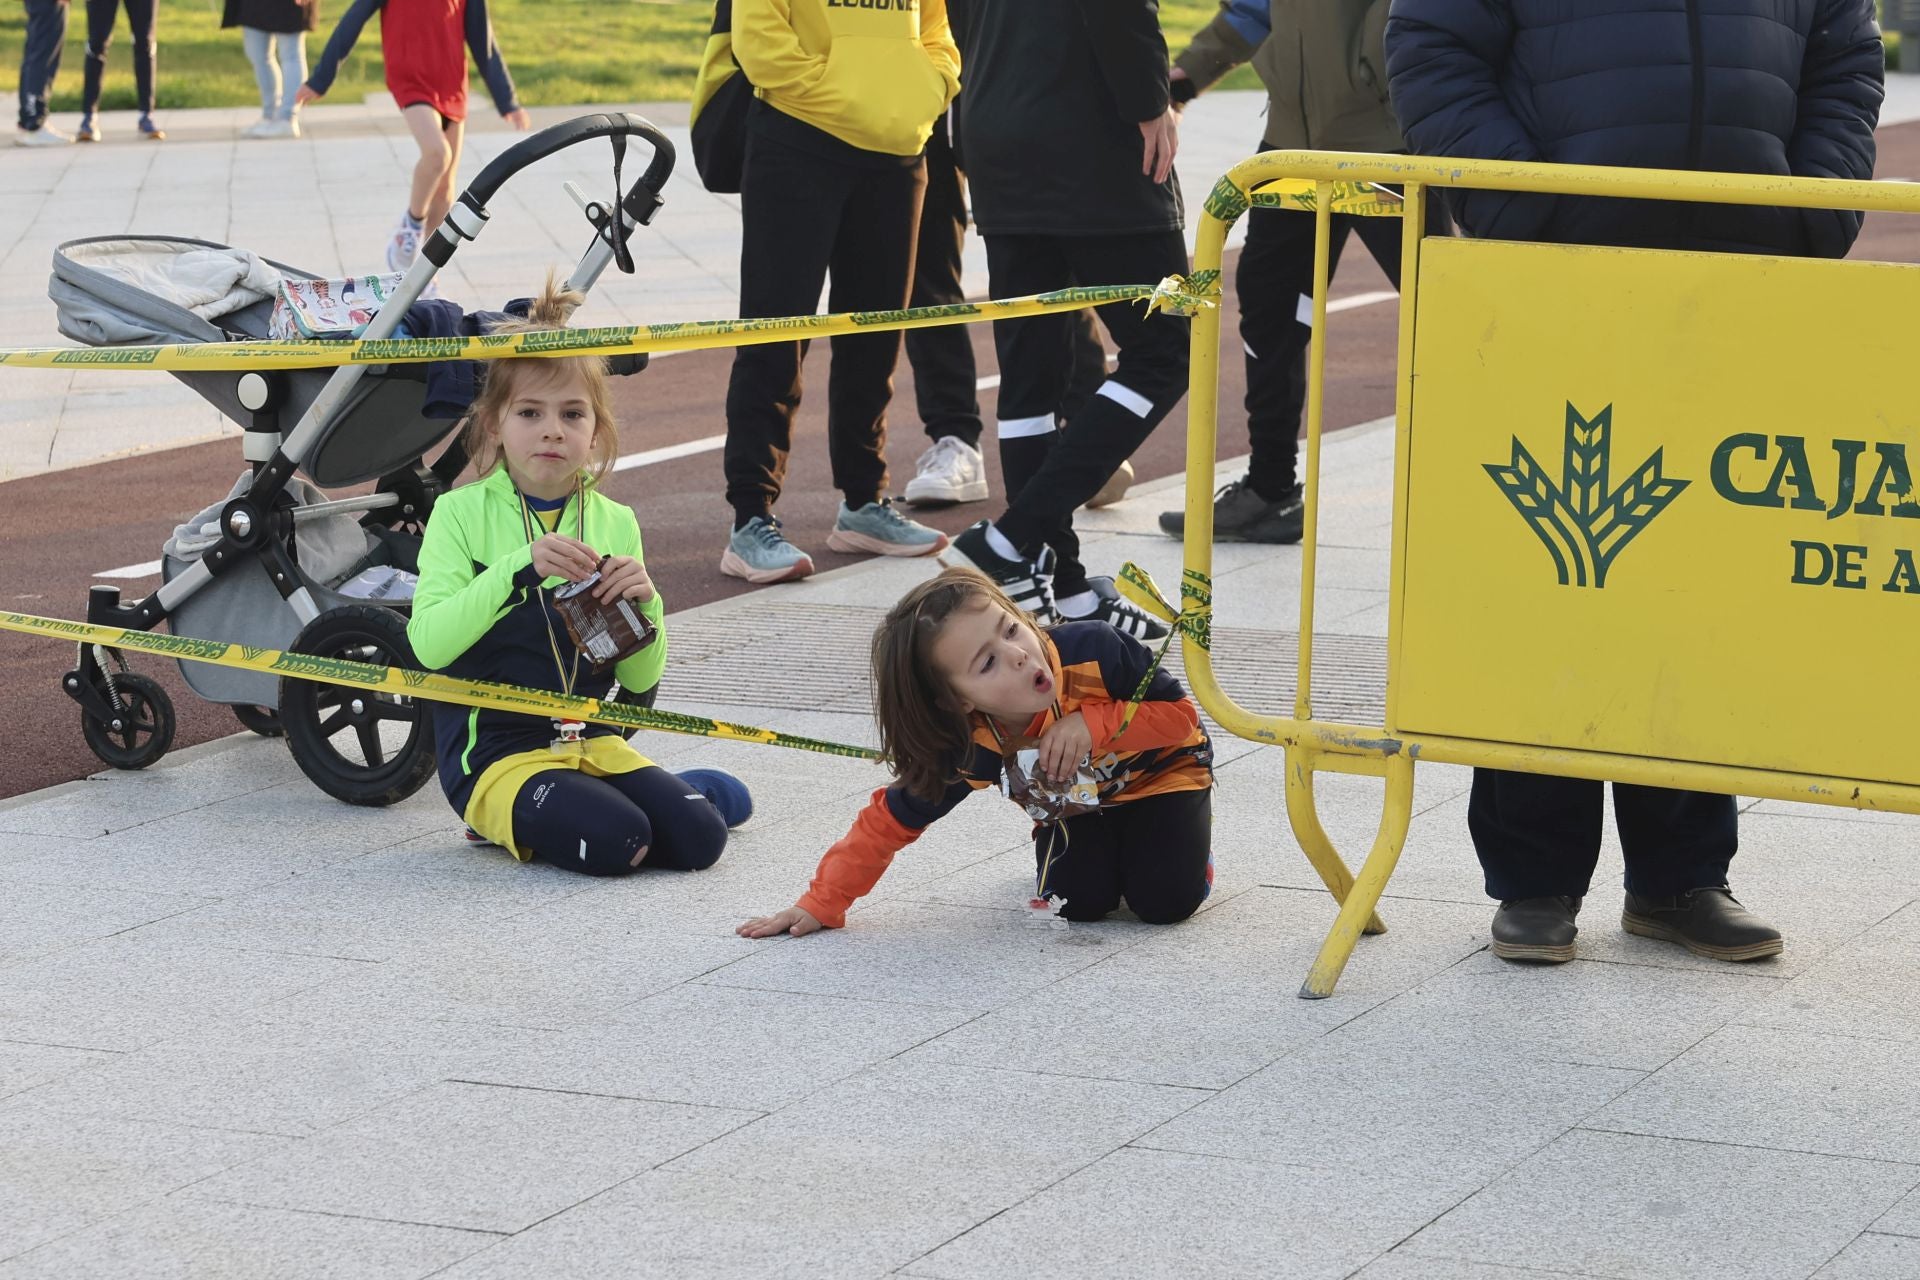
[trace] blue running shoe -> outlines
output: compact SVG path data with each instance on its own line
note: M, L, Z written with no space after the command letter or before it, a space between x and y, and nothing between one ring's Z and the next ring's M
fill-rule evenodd
M948 547L948 539L944 533L907 518L894 507L890 499L881 499L854 510L841 503L835 525L827 540L829 549L843 553L869 553L888 556L922 556L936 554Z
M721 815L729 829L737 828L752 816L753 804L749 788L738 778L725 770L705 768L682 771L676 774L682 781L705 797Z

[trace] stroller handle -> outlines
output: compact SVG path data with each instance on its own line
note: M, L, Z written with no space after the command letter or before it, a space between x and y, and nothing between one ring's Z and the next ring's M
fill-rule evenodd
M656 194L664 187L676 160L673 143L652 122L632 113L600 113L572 119L544 129L516 143L493 159L467 187L457 202L479 213L508 180L527 166L579 143L602 137L637 136L651 145L654 154L641 180Z

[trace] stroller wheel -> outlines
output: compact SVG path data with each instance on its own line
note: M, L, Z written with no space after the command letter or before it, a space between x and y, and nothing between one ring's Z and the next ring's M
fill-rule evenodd
M279 715L292 755L303 772L326 793L350 804L388 806L415 793L434 770L431 720L424 705L397 695L283 676L280 684ZM292 647L296 652L365 663L412 668L418 666L407 639L404 619L394 611L376 606L353 605L329 610L303 628Z
M81 718L82 734L88 746L99 759L115 769L138 770L159 760L169 750L175 734L176 716L170 697L158 683L147 677L123 671L114 674L112 694L116 694L123 714L104 722L83 711ZM114 700L103 685L101 693L110 703Z
M281 737L285 735L285 728L277 711L264 707L246 704L235 704L231 708L236 718L245 728L262 737Z

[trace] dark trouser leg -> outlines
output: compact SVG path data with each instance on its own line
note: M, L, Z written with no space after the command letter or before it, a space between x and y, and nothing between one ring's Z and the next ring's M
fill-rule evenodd
M1236 271L1236 289L1240 312L1240 333L1246 355L1247 390L1245 399L1250 447L1249 481L1256 494L1270 502L1281 500L1298 480L1298 441L1306 395L1306 357L1310 340L1314 255L1314 216L1300 211L1257 208L1249 211L1248 233ZM1365 220L1335 215L1331 225L1329 278L1353 223ZM1389 223L1398 232L1398 220L1379 219Z
M1107 356L1093 309L1073 312L1071 371L1066 392L1058 411L1062 421L1070 420L1084 408L1106 379L1108 370Z
M752 318L814 313L817 309L843 207L858 173L750 133L742 180L741 317ZM728 501L734 510L736 527L756 515L768 515L779 497L791 444L792 422L802 396L801 368L806 343L754 344L736 349L726 399L727 439L723 455Z
M996 427L1003 478L1009 502L1018 497L1044 465L1059 435L1057 419L1066 394L1073 360L1072 314L1053 313L993 322L993 333L1001 381L997 397ZM1018 297L1065 287L1072 280L1069 263L1057 238L1041 236L986 236L991 292L996 297ZM1042 545L1051 545L1057 557L1056 583L1067 583L1073 593L1084 589L1085 574L1077 559L1078 546L1070 525L1016 546L1023 556L1036 557Z
M1038 890L1063 903L1059 914L1071 921L1087 922L1100 920L1118 908L1121 900L1121 867L1118 842L1118 826L1103 810L1036 827L1034 836Z
M1009 508L995 524L1022 553L1041 543L1052 545L1062 560L1054 590L1061 598L1086 589L1084 568L1069 579L1067 543L1078 549L1072 534L1072 513L1096 493L1186 393L1188 366L1188 323L1184 318L1164 313L1145 315L1137 304L1125 303L1099 307L1099 316L1118 348L1118 364L1081 411L1068 421L1040 469L1016 495L1009 482ZM1055 238L1075 283L1093 287L1159 278L1186 271L1187 261L1180 232ZM1003 380L1010 373L1003 356Z
M1737 847L1737 805L1732 796L1615 783L1613 788L1616 823L1622 844L1628 892L1645 897L1672 897L1694 888L1720 885L1727 881L1728 867Z
M119 0L86 0L87 29L88 33L83 75L83 116L92 117L98 109L106 57L119 7Z
M1489 896L1502 901L1562 895L1584 896L1588 891L1599 854L1604 800L1603 783L1481 768L1474 771L1469 807L1469 825Z
M604 779L645 814L652 828L652 843L642 865L650 868L676 870L704 870L713 865L724 851L729 835L724 818L708 799L666 768L654 766Z
M967 219L964 180L955 165L944 127L936 127L926 151L927 177L909 303L913 308L963 303L963 248ZM908 330L904 336L906 354L913 373L918 413L930 440L952 437L978 449L982 430L976 387L977 373L968 325Z
M1199 790L1154 795L1104 811L1121 831L1118 839L1122 892L1127 904L1144 923L1171 924L1191 916L1212 891L1212 833L1211 790Z
M535 774L524 783L513 807L514 840L521 848L531 850L536 860L593 876L627 875L643 865L675 869L703 869L717 860L726 842L725 823L707 800L666 770L653 767L603 778L572 770L552 770Z
M924 163L862 172L842 209L831 258L829 311L900 310L908 300L925 171ZM832 336L832 364L829 386L829 442L834 482L852 510L875 501L886 491L886 415L893 389L892 377L900 349L900 331Z
M139 112L144 116L150 116L155 108L155 73L157 54L156 18L157 0L123 0L129 19Z
M19 127L35 131L43 126L47 118L49 102L59 67L67 28L68 5L51 0L26 0L26 27L19 90Z

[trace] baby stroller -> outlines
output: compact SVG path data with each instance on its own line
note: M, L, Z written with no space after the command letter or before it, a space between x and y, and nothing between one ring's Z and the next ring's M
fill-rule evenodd
M123 606L118 587L91 588L86 620L99 625L150 631L163 622L177 635L403 667L416 666L406 635L408 589L376 601L340 589L352 579L398 582L417 568L418 530L468 462L456 439L429 467L424 460L464 419L425 415L430 365L401 364L279 371L177 372L173 375L245 429L243 453L251 468L224 502L179 528L163 559L164 585L143 600ZM325 792L349 803L387 806L414 793L434 770L430 717L409 698L181 660L182 675L197 695L232 706L242 725L267 736L284 733L298 767ZM458 248L485 228L488 202L519 170L569 147L603 136L613 143L616 211L566 185L594 227L594 240L567 281L587 293L611 262L633 271L626 238L635 226L651 223L675 159L672 144L651 122L625 113L580 117L523 139L492 161L462 193L363 337L388 338ZM168 284L169 267L231 251L203 240L120 236L69 242L56 251L50 291L63 335L88 344L252 341L266 337L272 299L241 291L238 309L203 319L219 302L190 311ZM62 689L79 704L85 741L104 763L120 769L141 769L164 756L175 734L175 708L159 683L131 671L121 651L84 642ZM629 137L645 140L653 151L644 174L621 194L620 166ZM321 489L370 483L373 492L329 501ZM643 354L610 361L614 373L637 373L647 361ZM270 262L258 274L313 278L307 272Z

